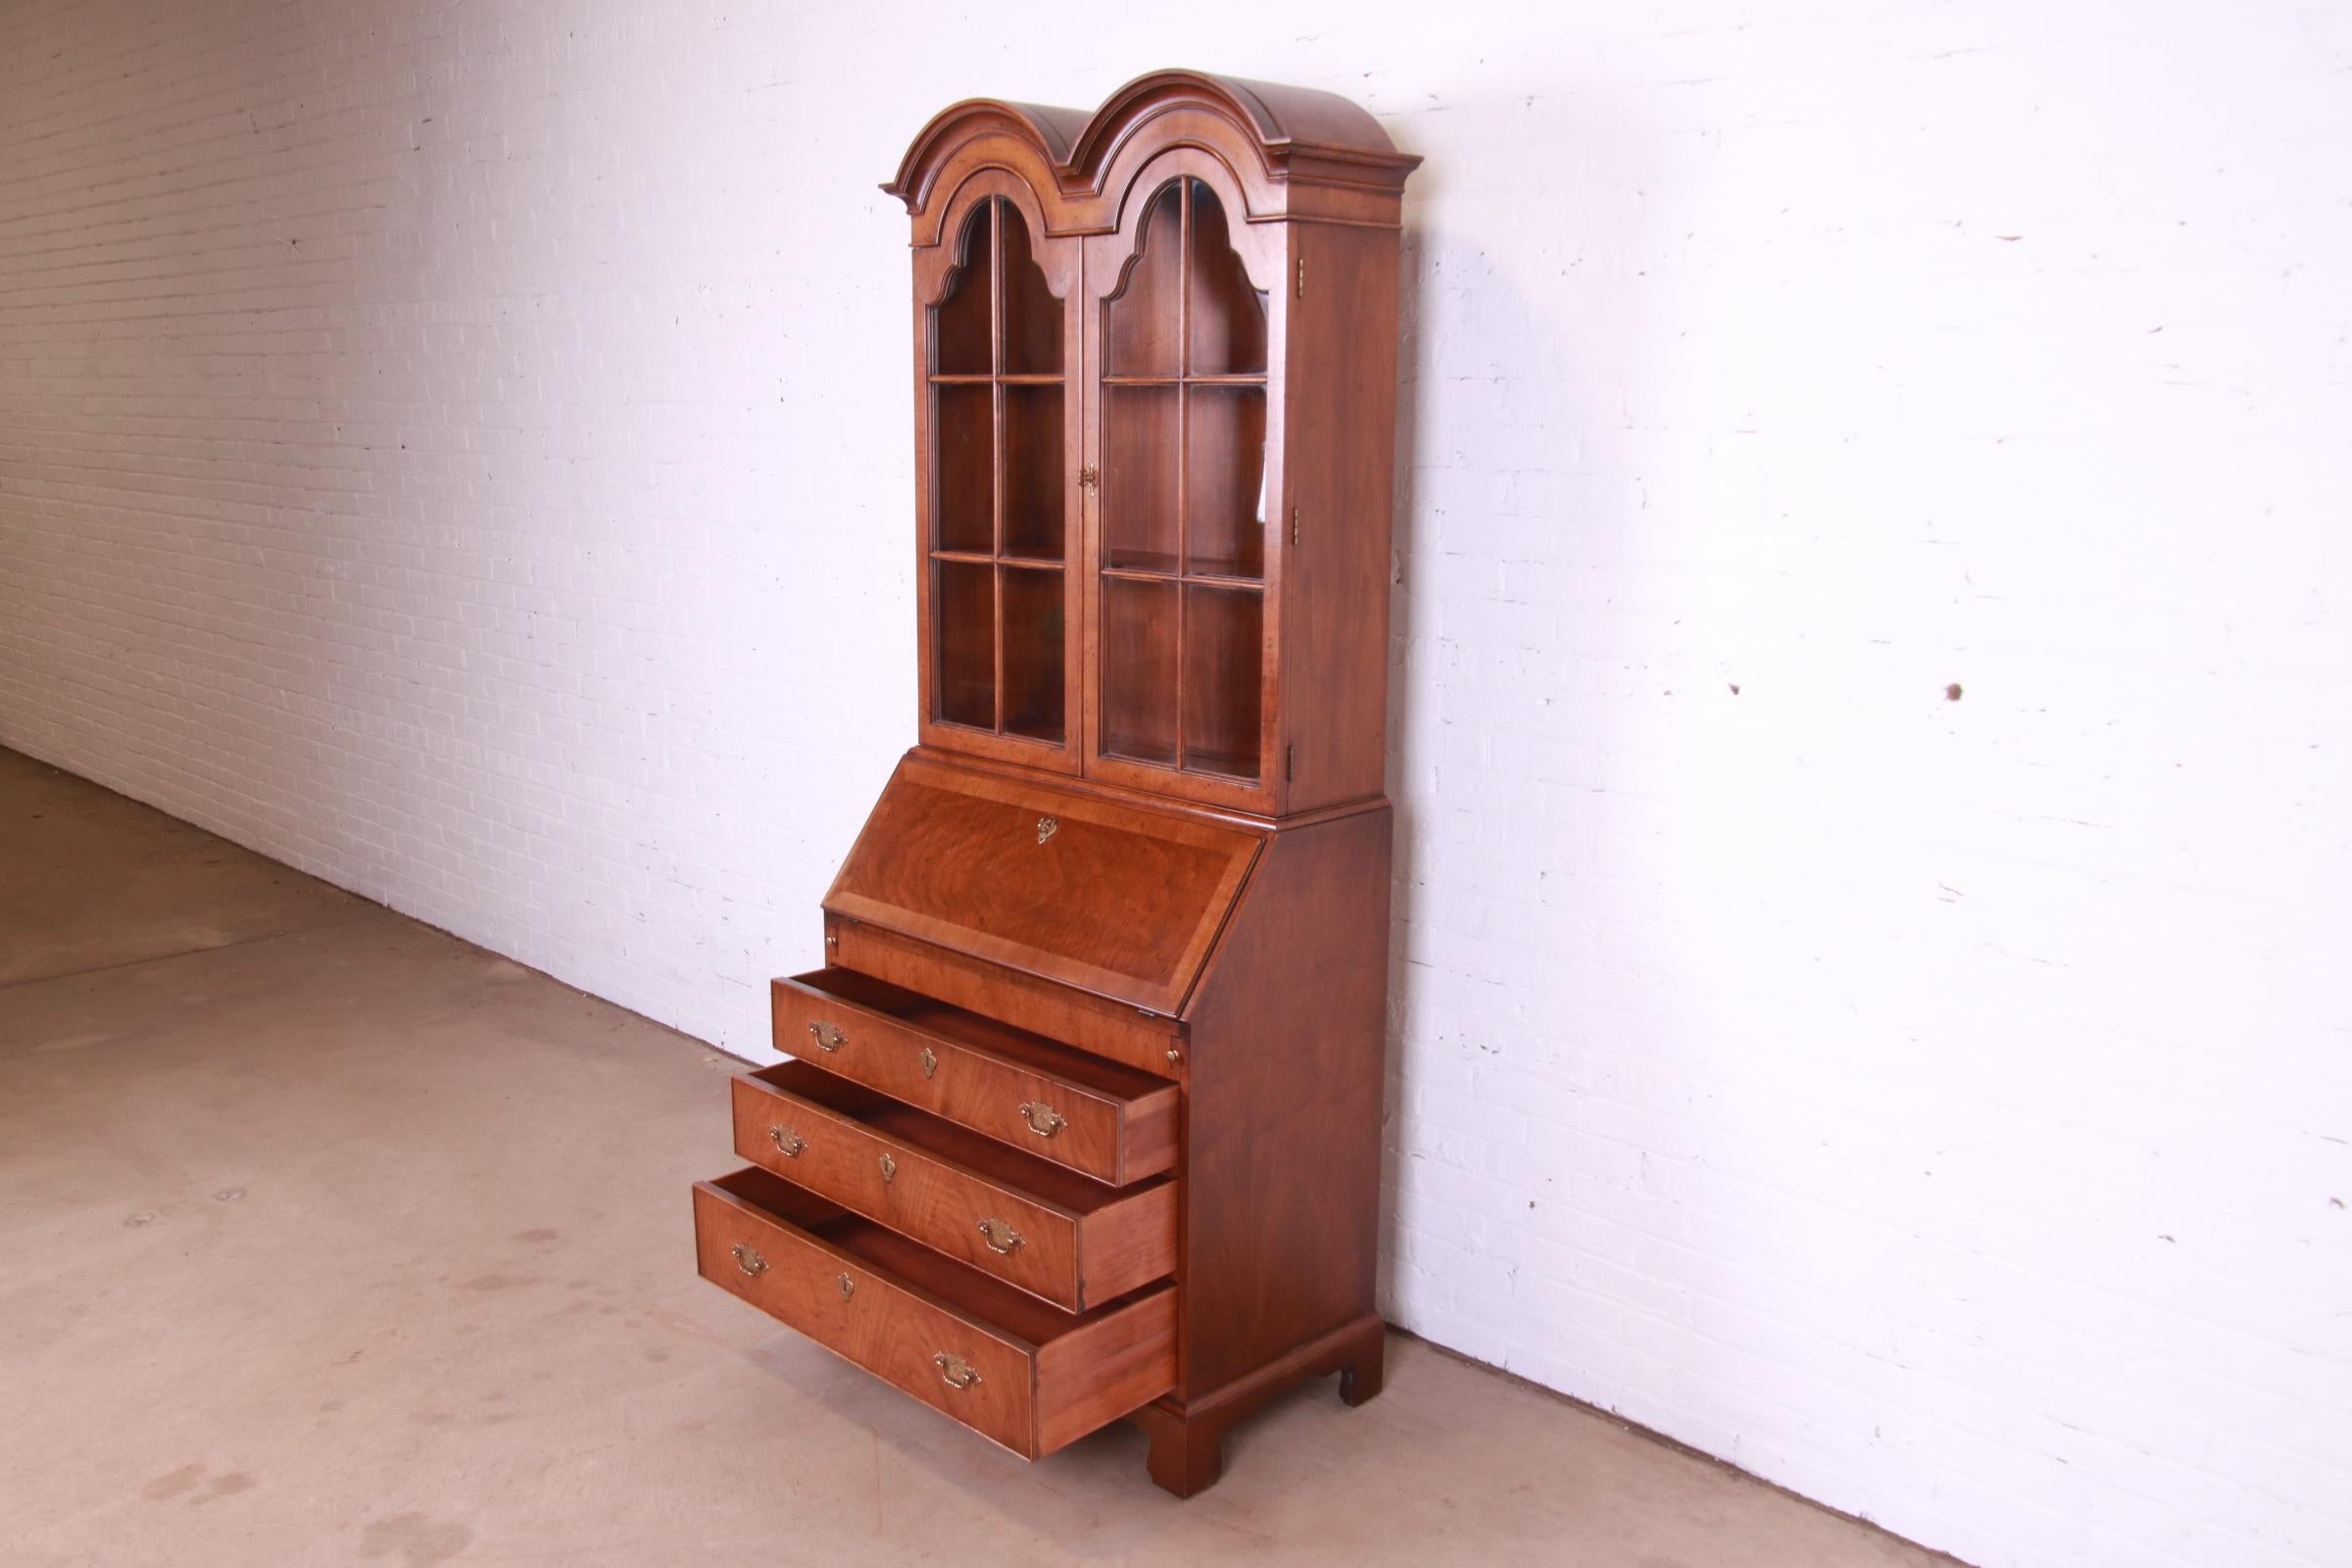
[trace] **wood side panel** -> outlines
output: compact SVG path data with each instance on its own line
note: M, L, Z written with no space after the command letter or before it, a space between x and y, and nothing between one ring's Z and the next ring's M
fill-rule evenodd
M1105 1301L1173 1272L1176 1262L1179 1186L1173 1178L1132 1191L1083 1221L1079 1233L1080 1302Z
M828 915L826 922L827 951L837 964L1057 1041L1098 1056L1170 1079L1180 1076L1182 1064L1168 1061L1169 1051L1182 1048L1185 1027L1173 1017L1143 1014L1136 1009L924 943L858 921Z
M1285 647L1280 704L1293 766L1284 808L1298 811L1382 793L1385 775L1400 250L1395 231L1299 224L1294 230L1302 284L1291 307L1286 448L1293 454L1288 501L1297 509L1297 543L1286 546Z
M1176 1375L1176 1297L1172 1288L1143 1298L1133 1309L1075 1330L1041 1347L1037 1358L1037 1453L1049 1453L1131 1413L1173 1389Z
M1166 1133L1178 1093L1174 1086L854 972L830 969L771 983L775 1049L1029 1153L1113 1185L1124 1185L1171 1168L1177 1151ZM1141 1138L1130 1137L1130 1121L1141 1129Z
M1192 1059L1184 1166L1183 1281L1186 1347L1180 1396L1201 1397L1375 1308L1392 813L1386 806L1275 835L1189 1012Z

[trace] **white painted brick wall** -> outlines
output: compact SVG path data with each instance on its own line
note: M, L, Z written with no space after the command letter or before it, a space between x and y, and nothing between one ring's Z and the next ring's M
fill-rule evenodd
M2352 8L2115 0L1480 7L1197 0L1163 20L964 7L16 0L0 28L0 738L734 1050L761 1054L763 978L815 957L813 904L912 721L904 219L874 188L931 110L972 92L1085 105L1144 68L1189 63L1350 92L1428 160L1411 196L1394 785L1401 811L1390 1307L1399 1322L1979 1563L2277 1568L2352 1563Z

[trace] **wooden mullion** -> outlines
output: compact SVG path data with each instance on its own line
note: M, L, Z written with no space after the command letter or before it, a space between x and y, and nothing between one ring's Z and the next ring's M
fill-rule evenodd
M1193 207L1193 180L1188 175L1180 179L1180 220L1178 245L1178 446L1176 510L1178 528L1176 563L1177 624L1175 642L1175 767L1183 769L1188 754L1185 690L1189 597L1181 576L1189 569L1189 431L1191 388L1183 383L1191 370L1189 317L1190 313Z
M1004 552L1006 463L1004 369L1004 231L1006 217L1013 212L1010 203L992 197L990 257L991 300L992 496L992 561L1000 562ZM1002 564L992 564L991 583L994 627L992 684L994 727L998 734L1004 733L1004 602Z

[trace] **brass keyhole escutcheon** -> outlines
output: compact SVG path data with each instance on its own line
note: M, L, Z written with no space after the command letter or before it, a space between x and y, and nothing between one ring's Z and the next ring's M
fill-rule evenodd
M1036 826L1037 843L1042 846L1056 834L1059 824L1057 817L1050 815L1043 815L1038 818Z
M979 1371L960 1356L947 1352L939 1352L932 1357L944 1382L954 1390L964 1390L982 1381Z
M929 1078L935 1074L938 1064L938 1059L930 1047L924 1046L920 1051L918 1058L925 1077Z
M1025 1239L1017 1231L1001 1220L986 1216L978 1222L978 1229L988 1247L997 1253L1008 1255L1023 1245Z
M898 1164L890 1153L884 1152L879 1155L879 1167L882 1180L886 1185L894 1180Z
M815 1021L808 1024L808 1031L818 1048L828 1053L836 1052L846 1041L846 1035L838 1025L823 1021Z
M1018 1109L1033 1134L1046 1138L1054 1137L1066 1123L1066 1119L1044 1102L1023 1102Z
M742 1272L748 1276L757 1276L767 1269L768 1263L758 1251L747 1245L737 1244L731 1248L732 1254Z
M779 1126L773 1126L767 1131L771 1142L780 1153L788 1158L796 1158L804 1152L807 1146L805 1139L792 1130Z
M845 1301L851 1298L855 1290L855 1283L852 1277L845 1272L838 1276L838 1284L841 1295Z

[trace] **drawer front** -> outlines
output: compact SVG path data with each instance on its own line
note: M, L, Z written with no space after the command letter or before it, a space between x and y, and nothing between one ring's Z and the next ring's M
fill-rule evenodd
M1035 1155L1118 1186L1173 1168L1177 1087L1162 1083L1134 1100L1082 1083L1051 1068L938 1031L916 1028L842 995L817 990L798 978L774 983L773 1012L776 1049Z
M831 1108L745 1074L733 1079L735 1149L740 1155L950 1256L1073 1311L1081 1308L1078 1221L1004 1185L994 1184Z
M712 1183L700 1183L694 1195L698 1269L706 1278L885 1381L1025 1457L1036 1457L1033 1351L1024 1345L999 1338L908 1291L893 1277Z

